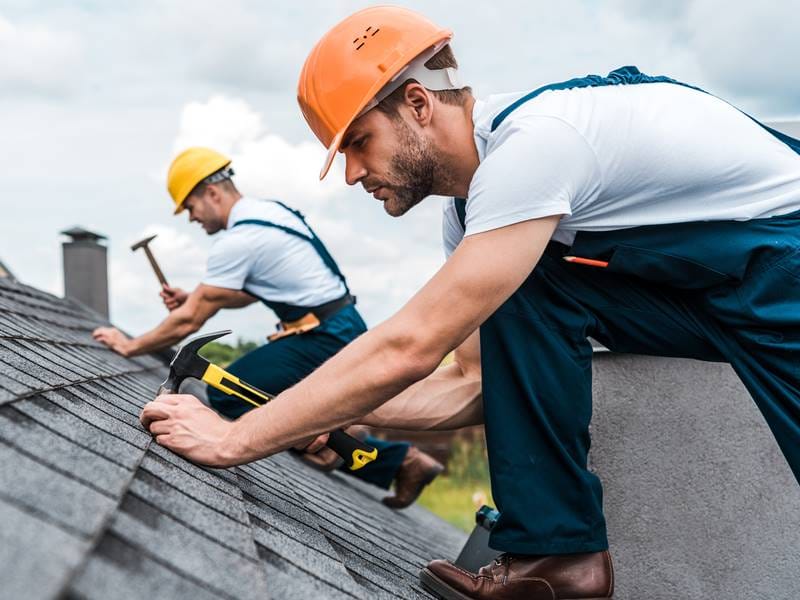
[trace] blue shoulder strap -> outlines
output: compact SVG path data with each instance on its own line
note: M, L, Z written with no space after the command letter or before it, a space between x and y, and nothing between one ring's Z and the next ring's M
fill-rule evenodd
M506 118L511 113L520 106L547 91L589 87L651 83L671 83L693 89L705 93L709 93L698 87L683 83L665 76L650 76L640 72L636 66L625 66L610 72L606 77L591 75L581 78L576 78L566 81L543 86L523 96L496 115L491 124L491 131L495 131ZM747 113L740 111L795 152L800 155L800 141L765 125Z
M301 212L289 207L280 201L274 200L273 201L297 217L307 228L311 235L307 235L292 228L268 221L255 219L245 219L234 223L231 227L243 225L257 225L267 227L272 227L309 242L326 265L340 280L344 286L347 294L351 293L350 292L345 278L332 256L319 238L308 224Z
M454 204L457 215L458 220L463 230L466 231L466 198L454 198Z

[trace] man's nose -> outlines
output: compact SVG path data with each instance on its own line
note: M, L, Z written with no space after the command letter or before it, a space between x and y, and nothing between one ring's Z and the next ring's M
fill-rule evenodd
M362 162L351 156L346 155L345 178L348 185L354 185L357 183L367 175L367 171Z

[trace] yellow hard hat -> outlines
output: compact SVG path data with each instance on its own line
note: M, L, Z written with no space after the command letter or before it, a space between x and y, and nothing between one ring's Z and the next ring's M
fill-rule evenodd
M167 181L167 188L176 206L175 215L183 211L183 203L194 188L206 178L231 164L231 159L220 153L206 147L192 147L183 151L173 160L168 172Z

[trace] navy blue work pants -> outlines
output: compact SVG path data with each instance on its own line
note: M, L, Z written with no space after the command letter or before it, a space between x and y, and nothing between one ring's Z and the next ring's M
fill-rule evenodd
M588 337L597 339L612 351L726 362L732 365L763 414L798 481L800 477L800 214L745 222L711 222L642 227L605 233L579 233L572 248L552 242L534 271L521 287L480 328L484 410L493 494L501 514L489 542L494 549L523 554L554 554L598 551L608 547L600 480L586 468L590 442L592 349ZM562 261L564 253L610 261L609 268L596 268Z
M226 369L232 374L268 393L276 395L296 384L341 349L350 341L365 331L366 327L354 307L349 306L327 320L320 327L301 335L289 336L264 345L236 360ZM385 489L389 488L409 448L409 444L404 442L387 442L370 436L365 441L378 449L378 459L355 471L343 468L344 472ZM235 419L254 407L247 403L209 387L208 396L210 404L219 412L229 418Z

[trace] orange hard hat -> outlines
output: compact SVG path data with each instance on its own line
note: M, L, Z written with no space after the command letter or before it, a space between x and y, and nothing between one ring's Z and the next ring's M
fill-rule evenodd
M449 42L453 35L450 30L441 28L414 11L394 6L376 6L359 11L343 20L324 35L311 51L304 64L298 84L298 101L305 119L317 137L329 151L320 174L320 180L327 173L348 127L385 87L405 72L412 61L427 51L436 51ZM455 88L453 70L446 70L452 80L437 89ZM404 81L396 81L398 86Z

